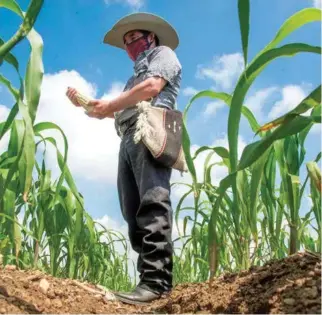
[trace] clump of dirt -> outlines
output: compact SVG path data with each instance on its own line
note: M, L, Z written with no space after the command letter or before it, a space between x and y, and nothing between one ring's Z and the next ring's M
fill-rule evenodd
M321 314L321 262L320 257L306 253L295 254L282 260L271 261L262 267L253 267L249 270L233 274L226 274L205 283L199 284L188 284L180 285L176 288L168 299L159 301L153 306L153 309L173 313L251 313L249 314L282 313L293 314L298 313Z
M204 283L182 284L176 287L170 295L164 297L148 306L142 307L133 306L110 300L110 296L96 286L86 283L82 283L69 279L58 279L36 271L30 271L18 270L14 267L8 266L0 270L0 313L6 314L29 313L37 314L44 313L68 314L85 313L99 314L126 313L197 313L201 314L230 313L254 313L321 314L321 260L318 256L307 253L300 253L281 260L272 261L261 267L253 267L249 270L233 274L226 274Z

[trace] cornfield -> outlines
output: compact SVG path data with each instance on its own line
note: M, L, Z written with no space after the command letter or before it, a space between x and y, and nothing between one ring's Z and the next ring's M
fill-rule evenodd
M271 62L277 59L303 53L321 54L321 48L304 43L295 43L280 45L291 33L309 23L322 21L320 9L309 8L298 12L285 21L273 40L248 62L248 47L250 8L250 0L238 0L238 7L242 47L245 66L232 94L209 90L201 91L191 99L184 111L185 127L183 137L183 147L192 181L177 205L175 215L177 224L183 212L191 212L183 218L184 231L180 238L183 242L183 246L175 257L175 282L202 281L226 271L236 271L262 264L268 260L282 258L299 250L321 252L321 173L318 166L321 156L319 151L314 161L306 161L305 140L314 124L321 123L321 86L317 87L291 111L279 118L260 126L244 100L254 81ZM68 140L60 127L50 122L35 123L40 96L44 69L42 60L43 40L33 27L44 1L40 0L31 0L27 11L23 12L15 0L0 0L0 9L8 9L21 18L22 22L16 33L6 42L0 38L0 64L7 63L13 68L20 83L17 87L0 72L0 83L9 90L15 100L7 120L0 123L0 140L9 135L9 146L0 156L0 254L4 264L15 264L22 268L38 268L58 277L76 278L101 284L115 290L127 290L133 286L128 267L127 244L125 237L116 231L107 230L94 221L84 208L83 197L79 192L67 164L68 152ZM210 98L222 100L229 108L227 127L229 148L204 146L192 154L187 122L189 110L195 101L201 98ZM247 120L257 139L245 147L239 158L238 145L239 125L242 116ZM22 74L19 63L11 51L20 41L28 41L30 45L30 54L26 70ZM47 146L55 147L60 173L58 179L54 180L44 158ZM221 159L219 164L226 167L228 175L217 186L212 183L212 168L219 162L212 162L215 155ZM195 162L198 157L207 152L202 179L197 177ZM45 135L47 130L58 130L65 146L62 151L58 149L58 139ZM312 205L302 213L300 209L308 189ZM125 254L117 253L115 246L117 242L122 244ZM193 205L183 206L189 196L193 195ZM305 169L307 176L301 183L300 174ZM187 224L193 225L190 233L186 228Z
M284 57L291 57L300 53L308 53L321 54L321 48L304 43L293 43L279 46L291 33L309 23L321 21L321 9L308 8L298 12L285 21L271 42L248 63L248 48L250 9L250 0L238 0L238 8L242 47L245 67L237 82L232 94L209 90L202 91L193 97L184 110L185 126L183 138L184 151L192 179L192 184L180 183L189 189L181 198L176 209L176 221L178 225L179 213L188 213L184 218L184 233L180 236L184 245L181 253L176 262L176 281L201 281L225 271L236 271L246 269L253 265L260 265L269 260L281 258L301 250L321 252L321 173L317 163L321 160L321 152L317 152L315 161L305 161L305 140L313 125L321 122L321 85L317 87L291 111L279 118L260 126L255 117L243 102L253 82L272 61ZM187 127L188 111L195 101L201 98L209 98L221 100L229 107L227 129L229 148L202 146L193 155ZM247 121L258 140L245 146L238 161L238 140L240 120L242 115ZM217 164L226 167L228 175L216 186L212 184L212 168ZM203 178L197 178L195 163L200 154L208 152L204 165ZM299 212L305 195L306 188L309 184L312 206L305 209L305 214ZM307 174L305 181L300 182L300 171L306 166ZM194 204L186 207L185 200L193 194ZM191 233L185 232L189 222L192 226ZM222 162L211 161L216 154Z
M22 23L17 32L5 43L1 38L0 61L10 64L15 70L20 82L19 88L14 87L9 80L0 73L0 81L13 95L15 102L6 121L0 124L0 141L6 134L10 135L8 149L0 155L0 248L4 264L15 264L22 268L38 268L58 277L76 278L102 284L110 288L127 290L133 285L128 272L127 244L125 238L117 232L107 230L94 221L84 208L83 198L77 188L67 165L68 143L64 132L56 125L50 122L42 122L35 125L35 120L39 103L42 80L44 71L42 60L43 41L40 35L33 29L33 25L43 5L43 0L32 0L25 14L14 0L0 0L0 6L12 11L22 18ZM30 46L30 56L24 78L21 73L18 60L10 51L21 41L28 39ZM47 146L53 146L56 150L60 174L58 180L53 180L51 172L46 166L44 158ZM59 130L64 143L64 152L59 152L56 138L43 135L47 130ZM120 255L115 249L116 241L124 245L125 255ZM23 118L17 118L18 112Z

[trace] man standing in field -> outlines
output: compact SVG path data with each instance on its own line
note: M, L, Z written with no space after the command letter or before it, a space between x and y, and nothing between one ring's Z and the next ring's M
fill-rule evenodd
M155 15L144 13L136 13L127 16L118 21L106 35L103 42L125 50L134 63L134 74L128 81L122 94L113 100L92 100L93 109L87 115L98 119L115 118L115 124L118 135L122 137L119 155L118 180L118 189L120 204L123 216L128 224L130 241L133 248L139 255L137 266L140 276L140 281L133 293L115 293L116 297L121 301L132 304L141 304L151 302L172 289L173 249L171 237L172 227L172 211L170 197L170 185L171 169L162 165L155 160L145 145L141 142L134 144L133 136L138 115L135 105L140 102L151 100L151 105L174 109L179 91L181 80L181 66L174 51L179 43L177 34L173 27L163 19ZM75 105L79 106L75 97L76 89L68 88L67 95Z

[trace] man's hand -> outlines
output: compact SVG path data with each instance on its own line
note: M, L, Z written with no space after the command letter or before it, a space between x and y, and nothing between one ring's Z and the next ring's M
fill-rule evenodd
M69 99L75 106L79 107L82 106L78 103L75 95L77 94L77 90L74 88L68 87L66 94L66 95Z
M114 99L110 101L106 100L93 100L89 102L88 106L93 108L85 113L90 117L99 119L110 118L114 118L114 113L136 105L138 102L148 100L158 95L167 83L167 81L160 77L150 77L127 91L122 92L119 96ZM77 92L74 88L69 88L66 94L75 106L80 106L77 101L75 96Z
M92 108L87 112L84 112L90 117L91 117L99 119L110 118L114 118L114 111L116 110L113 110L110 102L106 100L92 100L88 103L88 107ZM72 88L69 87L66 93L66 95L69 99L75 106L79 107L81 106L78 102L76 97L77 91L76 89Z
M110 101L106 100L91 100L88 105L90 108L91 106L91 110L85 113L90 117L99 119L110 118L114 118L114 111L115 111Z

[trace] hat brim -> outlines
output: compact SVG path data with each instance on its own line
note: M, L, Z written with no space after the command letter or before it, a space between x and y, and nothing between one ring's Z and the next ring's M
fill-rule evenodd
M155 33L159 40L159 44L162 45L167 46L174 50L178 47L179 43L178 35L174 28L166 21L158 16L152 14L146 13L135 13L125 17L120 20L108 31L104 37L104 43L123 49L125 49L124 44L123 37L127 32L135 30L144 30L149 31Z

